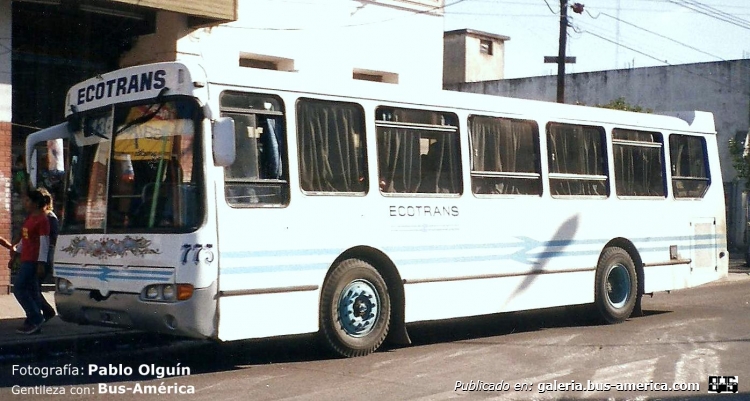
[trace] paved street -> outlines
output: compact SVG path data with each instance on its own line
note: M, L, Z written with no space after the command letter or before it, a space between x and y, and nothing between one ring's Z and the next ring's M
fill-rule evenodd
M81 349L28 362L6 361L1 366L0 398L19 397L26 390L25 399L48 399L38 392L65 391L66 395L54 399L116 400L171 399L177 400L256 399L411 399L435 400L470 396L486 399L609 399L708 399L708 376L738 376L739 395L715 394L716 399L750 399L750 280L740 276L737 280L711 284L700 288L659 294L644 299L645 315L618 325L604 326L589 323L578 307L422 324L410 327L414 346L386 349L364 358L333 359L322 353L311 337L224 344L187 341L163 341L141 344L99 344L94 353ZM694 384L700 390L659 392L662 384L669 387ZM561 391L578 386L603 389L607 384L613 387L611 391ZM643 391L614 391L618 384L642 385ZM487 391L467 391L480 386ZM83 398L73 391L88 393ZM45 367L49 377L42 377Z

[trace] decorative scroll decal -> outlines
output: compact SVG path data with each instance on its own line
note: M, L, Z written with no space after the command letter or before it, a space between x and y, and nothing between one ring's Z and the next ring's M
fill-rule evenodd
M80 252L84 255L96 257L100 259L106 259L110 257L121 256L125 256L129 253L136 256L143 256L149 254L159 254L160 250L150 248L151 241L144 238L135 238L127 236L123 240L107 238L103 238L98 240L90 240L85 237L77 237L73 238L68 246L61 250L72 256L77 256Z

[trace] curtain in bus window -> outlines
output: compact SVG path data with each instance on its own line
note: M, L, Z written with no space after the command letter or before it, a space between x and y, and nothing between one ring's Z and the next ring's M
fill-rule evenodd
M472 117L469 124L472 137L473 154L472 179L474 192L480 194L541 194L541 182L537 165L537 149L535 141L536 129L532 122L486 117ZM530 176L521 177L507 176L514 173L527 173L536 174L536 177ZM505 176L496 173L505 173Z
M417 193L421 182L420 143L419 136L405 129L387 128L378 128L378 145L381 191L389 193Z
M301 187L306 191L321 192L365 192L367 187L364 146L364 120L361 110L353 105L319 101L301 100L298 104L298 137Z
M460 159L458 137L455 132L439 132L405 128L379 127L378 132L379 175L381 182L381 191L388 193L419 193L452 194L460 193L462 184L460 173Z
M428 136L420 138L429 143L427 153L420 156L420 160L422 176L418 190L419 193L460 193L461 182L460 175L459 154L457 141L457 135L453 133L441 133L432 138Z
M277 125L275 120L271 118L262 118L260 124L266 134L261 136L263 154L261 166L263 177L271 179L282 179L282 166L280 150L280 144L283 139L281 135L281 130L277 129Z
M553 195L607 196L605 160L602 143L602 134L599 129L591 127L557 124L549 124L548 139L548 159L549 163L551 191ZM555 174L566 176L554 177ZM570 177L576 175L582 177Z
M661 134L615 129L613 133L613 144L616 188L618 196L665 196L663 177L663 170L661 140Z

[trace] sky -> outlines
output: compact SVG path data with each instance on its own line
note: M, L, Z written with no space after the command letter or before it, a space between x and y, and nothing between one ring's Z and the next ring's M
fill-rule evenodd
M577 2L584 4L584 12L578 15L568 8L569 22L566 56L576 56L576 64L566 64L566 72L571 73L740 59L750 57L750 0L568 0L570 4ZM514 78L557 74L557 64L544 64L543 56L558 56L560 0L445 0L444 27L446 31L467 28L511 37L505 44L505 78Z

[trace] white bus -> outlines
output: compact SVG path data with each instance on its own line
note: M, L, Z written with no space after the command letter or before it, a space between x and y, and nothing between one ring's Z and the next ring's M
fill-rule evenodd
M26 153L34 176L36 145L52 139L67 138L64 189L54 271L58 312L65 322L133 327L143 330L226 341L319 332L327 345L341 356L360 356L375 351L387 339L408 344L407 323L586 303L605 322L620 323L639 310L642 294L690 287L722 278L728 270L724 199L713 116L703 112L656 115L444 91L412 92L388 84L353 81L343 86L308 79L300 74L237 67L213 71L189 63L169 62L122 69L77 84L67 93L66 122L28 136Z

